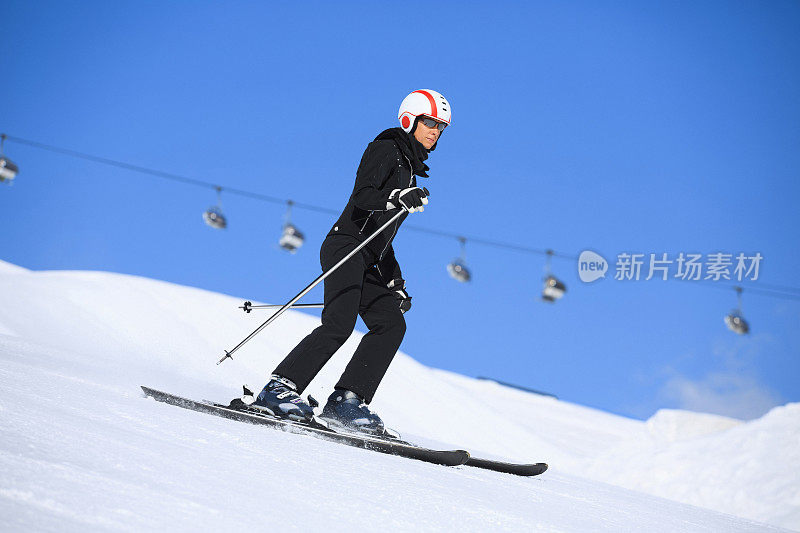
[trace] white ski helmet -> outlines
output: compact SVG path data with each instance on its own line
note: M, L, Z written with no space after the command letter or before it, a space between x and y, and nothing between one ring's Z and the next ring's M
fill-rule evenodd
M414 126L415 120L419 115L424 115L446 123L450 125L451 117L450 105L443 95L433 90L416 90L410 94L403 100L399 109L398 118L404 131L410 133Z

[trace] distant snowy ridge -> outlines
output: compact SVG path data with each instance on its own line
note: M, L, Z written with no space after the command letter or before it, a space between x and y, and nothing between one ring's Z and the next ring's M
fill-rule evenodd
M647 429L654 438L669 441L691 439L723 431L742 424L740 420L713 414L697 413L683 410L669 409L661 409L646 422Z
M593 480L800 531L800 413L800 403L775 408L759 420L743 422L723 417L665 409L644 422L428 367L399 352L372 406L403 435L431 444L457 445L484 455L515 460L544 461L551 465L550 480L566 475ZM21 385L34 372L45 372L40 379L67 380L75 400L86 390L108 390L121 413L135 406L154 409L139 399L138 385L144 384L198 399L228 400L243 382L257 389L278 361L319 322L315 317L291 311L235 355L234 360L215 366L220 354L250 332L264 319L262 315L241 313L239 298L140 277L103 272L30 271L0 260L0 371ZM362 335L356 332L309 387L310 394L324 399ZM21 444L0 428L0 448L6 465L24 478L28 470L13 466ZM0 479L0 512L3 499L24 499L4 473ZM449 415L437 420L417 416L431 400ZM0 418L9 410L11 388L0 386ZM430 397L407 399L408 387L425 389ZM249 429L233 429L210 421L211 427L251 434ZM135 426L146 429L146 423L129 413ZM558 528L552 523L545 523L544 529ZM181 421L189 415L174 414Z
M23 273L30 273L30 270L20 266L1 260L0 261L0 274Z

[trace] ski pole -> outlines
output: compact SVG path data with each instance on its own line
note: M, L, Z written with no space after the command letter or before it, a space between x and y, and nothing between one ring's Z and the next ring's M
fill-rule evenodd
M267 309L274 308L278 308L282 306L279 304L253 305L251 301L247 301L242 305L237 308L243 309L246 313L250 313L253 309L262 308ZM316 303L312 304L296 304L290 307L295 308L321 308L325 307L323 303Z
M232 358L232 354L281 315L286 310L337 269L359 251L403 214L408 211L404 206L389 220L385 223L331 268L319 276L310 284L293 298L279 309L268 319L257 328L230 351L225 350L225 355L216 363L218 365L228 358ZM426 196L429 194L425 188Z

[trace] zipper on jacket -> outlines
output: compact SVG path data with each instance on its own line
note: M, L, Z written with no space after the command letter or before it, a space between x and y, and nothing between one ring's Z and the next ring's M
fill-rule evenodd
M393 239L397 231L400 222L399 220L395 222L392 236L388 239L386 244L384 248L379 256L379 261L382 260L387 248ZM410 175L409 186L410 188L414 179L413 166L412 166L409 158L403 154L405 158L409 165L410 171Z
M408 187L409 186L410 188L414 178L413 167L409 158L403 154L405 158L409 165L410 171L410 178Z
M369 220L374 212L375 211L370 211L370 212L364 223L359 231L359 234L362 234Z

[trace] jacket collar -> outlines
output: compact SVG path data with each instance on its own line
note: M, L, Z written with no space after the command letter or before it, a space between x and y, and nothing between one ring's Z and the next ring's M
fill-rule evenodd
M428 156L428 150L411 135L407 133L400 127L396 127L385 130L378 135L375 140L393 140L403 154L411 162L413 174L423 177L428 177L426 172L430 168L423 162Z

